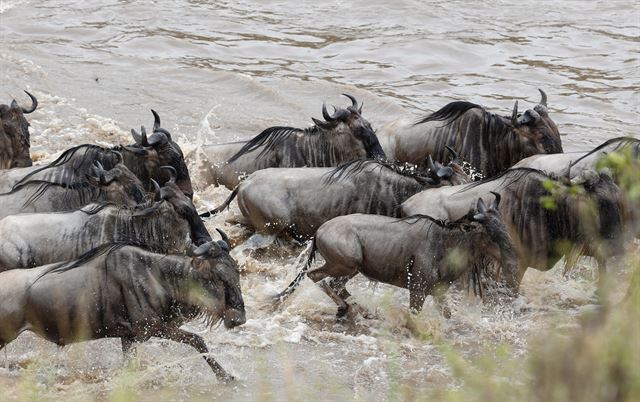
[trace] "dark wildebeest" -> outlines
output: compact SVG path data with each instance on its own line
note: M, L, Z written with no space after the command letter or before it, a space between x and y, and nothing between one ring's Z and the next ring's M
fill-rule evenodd
M427 214L437 219L456 220L465 215L471 203L480 195L495 192L502 196L500 211L519 254L519 266L515 272L504 271L507 283L516 293L527 267L545 271L551 269L564 255L571 266L579 255L595 256L603 275L606 258L621 253L624 243L623 222L627 214L621 190L608 175L588 172L568 183L538 170L528 168L508 169L497 177L472 184L435 189L417 194L402 204L403 215Z
M248 224L261 234L279 234L285 232L300 240L311 237L322 224L338 216L359 213L373 214L400 217L400 205L409 197L428 188L453 185L470 182L469 178L459 165L460 161L454 161L445 167L429 158L429 173L408 167L378 160L359 160L346 163L337 168L294 168L288 169L278 168L261 170L253 173L241 183L224 204L214 210L219 211L225 208L237 194L239 208Z
M134 342L146 341L151 337L159 337L190 345L199 351L220 380L234 379L212 358L202 337L179 329L186 321L201 317L211 326L223 319L226 328L231 328L243 324L246 320L237 264L217 242L208 242L192 250L190 256L155 254L137 247L120 244L107 244L91 250L76 260L29 269L17 269L0 272L0 350L23 332L28 330L60 346L82 341L105 338L121 338L123 350L126 354Z
M53 183L41 180L31 180L18 184L9 192L0 194L0 218L21 213L52 212L74 210L93 202L108 201L121 205L134 206L142 202L145 197L144 187L138 178L122 164L118 164L111 170L104 170L101 165L94 167L94 175L87 175L83 182L69 183Z
M168 181L162 188L158 187L153 201L143 203L133 208L106 202L91 204L73 212L24 214L10 216L0 219L0 271L21 267L28 268L57 262L73 260L96 245L117 242L143 244L151 251L163 253L183 253L191 244L200 245L212 239L192 203L173 181ZM223 239L227 237L221 232Z
M338 317L346 314L349 307L346 300L350 295L345 288L346 282L359 273L377 281L408 289L410 293L410 306L412 310L420 311L427 296L432 295L438 299L454 280L478 267L472 266L480 264L488 258L499 262L505 270L514 269L517 265L517 257L509 235L496 209L499 198L488 209L480 198L476 208L469 210L469 216L455 222L445 222L421 215L400 219L375 215L354 214L335 218L320 227L313 241L310 254L305 266L295 279L277 298L281 299L293 292L305 274L320 286L338 306ZM317 249L324 258L326 263L318 268L309 271ZM324 278L333 278L329 283Z
M132 130L135 145L125 146L120 145L109 148L104 148L98 145L86 144L73 147L65 151L54 161L46 165L20 169L15 169L0 173L0 191L5 193L21 183L31 180L42 180L51 182L72 184L78 182L82 182L87 174L91 174L95 161L100 162L107 171L122 161L142 182L148 191L155 191L151 179L155 180L162 185L171 178L166 170L161 169L162 166L172 166L177 173L176 183L191 200L193 193L189 173L180 149L171 139L171 135L161 127L158 115L153 111L154 117L154 133L147 138L146 131L143 127L141 135Z
M640 238L640 206L637 201L638 196L629 191L625 176L636 174L640 165L640 140L632 137L618 137L607 141L590 151L573 152L560 154L546 155L534 155L519 162L513 167L527 167L541 170L556 175L573 179L590 170L596 170L607 165L607 158L611 158L613 153L619 154L613 159L614 167L611 171L615 183L623 190L625 197L625 202L629 216L629 226L635 237ZM627 165L620 165L619 161L626 161Z
M384 153L370 124L361 114L362 108L352 96L345 94L353 103L345 109L337 109L333 115L329 115L324 104L322 110L325 122L313 118L314 126L304 129L288 127L270 127L249 141L213 145L205 147L201 150L203 169L208 173L204 185L223 185L232 190L239 184L241 178L258 170L277 167L334 167L351 160L370 158L385 158Z
M31 99L33 105L29 108L20 107L14 99L9 106L2 104L0 107L0 169L9 169L19 167L27 167L32 165L32 161L30 155L30 143L29 124L24 115L31 113L35 110L38 104L37 99L30 92L24 91Z
M471 164L473 168L482 172L487 177L493 176L512 166L522 159L534 154L563 152L560 135L555 124L548 115L546 94L540 90L542 98L539 104L521 115L518 114L518 102L516 101L511 118L505 117L488 112L481 106L467 102L453 102L417 122L411 119L402 119L387 124L378 131L380 142L388 158L416 164L421 164L429 153L437 160L444 158L447 145L459 151L463 159Z

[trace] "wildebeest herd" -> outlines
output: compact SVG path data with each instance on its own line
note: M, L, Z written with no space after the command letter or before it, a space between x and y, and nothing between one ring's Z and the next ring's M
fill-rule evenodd
M236 199L243 217L236 219L257 233L292 237L299 241L311 240L307 262L290 285L273 299L277 307L307 275L338 305L338 318L350 312L348 281L359 273L373 280L409 289L411 311L420 311L427 296L433 295L447 318L452 313L440 303L447 288L460 277L488 277L515 297L526 268L549 270L564 256L568 265L581 255L596 257L602 278L608 257L619 255L627 241L640 236L640 207L625 190L615 172L599 169L602 157L620 150L640 160L640 140L627 137L615 138L588 152L563 153L560 134L549 114L546 94L541 90L541 101L533 108L519 114L517 101L510 116L500 116L470 102L452 102L427 116L390 122L376 132L363 116L362 107L353 96L345 95L352 105L329 112L323 104L321 120L314 118L312 128L271 127L249 140L201 147L206 185L224 185L233 192L221 206L199 215L192 201L193 190L184 154L152 109L154 120L151 136L131 129L133 144L106 147L89 144L72 147L48 164L33 167L29 154L29 124L24 115L33 112L39 103L31 93L32 106L0 105L0 203L0 350L26 329L59 345L106 337L120 338L126 355L134 343L157 337L185 343L198 350L221 380L233 378L209 355L203 338L179 328L185 321L202 317L210 326L221 321L230 329L246 322L238 265L231 256L231 240L218 228L221 240L214 241L202 219L223 210ZM313 267L317 252L324 258L324 265Z

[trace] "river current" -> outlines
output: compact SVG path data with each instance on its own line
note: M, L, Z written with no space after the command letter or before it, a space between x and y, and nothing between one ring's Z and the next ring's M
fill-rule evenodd
M129 129L152 125L151 107L159 112L163 123L194 160L201 145L249 138L271 125L309 126L323 104L347 105L346 91L364 102L363 115L376 127L406 114L418 116L458 99L485 105L490 111L509 115L516 99L523 109L539 102L538 87L548 94L549 112L559 127L565 151L589 149L609 138L625 135L638 136L639 94L640 4L632 1L580 1L490 2L394 0L366 0L313 2L304 0L252 1L60 1L0 0L0 102L29 102L23 88L35 94L41 105L31 116L32 154L42 164L70 146L86 143L106 145L131 142ZM459 386L440 347L444 340L465 358L505 345L513 357L526 357L530 338L548 331L571 333L581 312L591 307L596 271L588 259L566 275L560 265L547 273L529 270L522 285L523 296L513 304L487 303L459 288L448 295L454 316L448 320L440 317L430 300L416 319L420 334L407 322L408 292L358 278L350 285L356 301L367 312L352 323L335 322L335 305L309 281L277 309L265 301L291 281L304 255L305 246L279 240L264 251L246 244L232 251L242 268L242 287L247 310L248 323L232 330L191 323L189 329L202 334L219 362L240 379L230 386L217 383L205 363L191 348L155 339L139 347L134 362L127 367L116 340L100 340L59 349L27 333L6 348L6 359L0 355L1 398L19 398L30 386L53 398L107 398L126 384L142 400L165 390L176 399L219 397L230 400L389 399L389 389L401 383L418 391ZM225 189L204 186L195 160L189 161L199 209L219 204L230 193ZM239 213L237 206L205 222L210 230L220 226L233 237L246 237L246 230L225 221ZM623 287L628 273L622 268L612 272Z

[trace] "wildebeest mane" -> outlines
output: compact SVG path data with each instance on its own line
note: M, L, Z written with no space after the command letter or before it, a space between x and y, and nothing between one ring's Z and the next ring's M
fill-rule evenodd
M633 155L640 157L640 140L632 137L618 137L606 141L602 144L598 146L583 156L574 161L570 163L569 167L571 168L582 160L589 157L607 147L613 144L618 143L618 145L613 148L613 151L617 151L624 146L629 145L633 147Z
M445 121L445 125L449 124L461 116L469 110L478 108L487 113L482 106L466 101L455 101L446 105L440 109L430 114L416 122L414 125L425 123L431 121Z
M475 182L469 184L457 192L463 192L480 185L506 177L509 177L501 186L501 188L506 187L524 178L531 174L537 174L542 176L547 179L556 180L559 178L552 174L536 169L528 167L520 167L518 168L511 168L495 176L491 177Z
M366 166L375 165L374 168L387 169L400 175L418 180L420 178L425 178L427 174L412 164L406 163L401 164L396 162L391 162L387 160L375 159L377 160L367 159L359 159L347 162L341 165L324 175L323 181L326 183L334 182L354 176L363 171Z
M48 274L57 273L63 273L78 267L99 257L110 253L126 246L132 245L144 248L144 245L138 244L133 244L130 242L116 242L112 243L107 243L96 247L86 252L73 261L66 261L54 264L38 276L29 286L29 288L35 284L40 279Z
M103 190L94 186L93 186L86 182L68 184L52 182L45 180L32 180L16 184L11 191L5 193L1 193L0 196L5 195L9 195L18 192L24 188L34 185L39 185L40 187L24 202L23 207L27 207L44 195L49 188L54 187L60 187L69 190L75 191L81 202L87 204L95 195L100 196ZM64 197L63 202L73 195L73 193L69 191L65 191L62 196Z
M286 141L290 137L295 134L302 133L314 133L318 131L317 127L315 126L305 130L291 127L275 126L266 129L250 140L234 155L230 158L228 162L231 163L244 155L254 151L261 147L263 148L258 157L262 156L267 152L278 147Z
M18 181L14 186L14 188L27 181L36 174L48 169L62 166L67 164L71 161L69 168L72 174L76 174L91 173L91 170L86 170L91 168L98 155L106 151L105 149L100 146L91 144L83 144L65 150L57 159L39 168L28 174ZM83 150L85 151L81 158L75 159L74 157L76 153Z

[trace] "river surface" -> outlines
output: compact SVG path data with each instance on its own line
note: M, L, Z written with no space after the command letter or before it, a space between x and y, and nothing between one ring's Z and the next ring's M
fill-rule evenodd
M508 115L516 99L522 108L537 104L539 87L547 92L550 114L560 129L565 150L586 150L609 138L625 135L637 136L640 110L640 3L631 1L578 1L492 2L385 0L323 1L290 0L270 1L42 1L0 0L0 102L29 102L22 89L35 93L41 105L31 116L33 158L45 162L67 147L84 143L113 144L130 142L129 128L152 125L151 107L160 113L164 127L170 130L187 154L202 145L248 138L273 125L309 126L312 116L319 117L322 103L344 105L349 101L339 94L347 92L364 102L363 114L376 127L405 114L419 116L454 100L467 100L484 105L491 111ZM547 273L528 271L522 286L523 297L513 304L483 303L463 290L453 290L448 297L454 313L450 320L441 319L430 300L412 325L407 322L408 298L406 291L356 278L351 286L353 296L366 312L351 323L335 322L335 305L308 280L282 307L274 308L264 300L287 285L299 267L295 263L306 247L283 241L261 251L247 244L233 251L240 264L248 319L245 325L229 331L195 323L188 328L202 334L220 363L240 379L230 386L217 383L203 361L190 348L158 340L140 346L134 362L125 364L117 341L103 340L59 349L26 333L6 348L5 368L0 368L1 400L19 398L34 389L52 398L107 398L127 386L137 398L153 400L159 392L174 399L281 400L387 400L398 385L419 391L459 387L438 344L446 342L465 358L505 344L515 358L526 356L530 338L547 330L572 332L579 312L591 308L595 271L588 260L567 276L559 266ZM215 205L229 195L227 189L204 187L196 164L191 165L198 208ZM239 211L234 208L206 222L209 228L222 227L235 238L248 236L244 228L225 222ZM626 278L624 269L614 272L621 283Z

